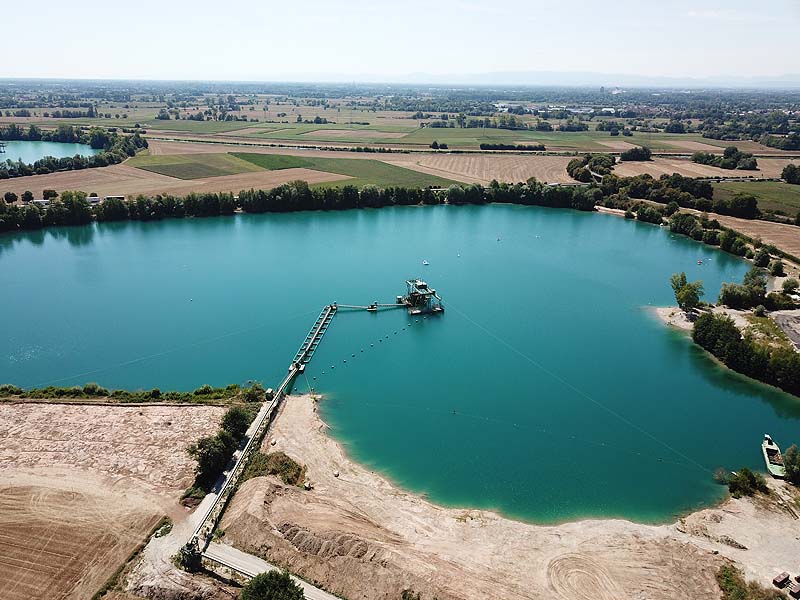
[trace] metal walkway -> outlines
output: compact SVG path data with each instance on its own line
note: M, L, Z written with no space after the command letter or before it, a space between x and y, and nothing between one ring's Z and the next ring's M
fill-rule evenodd
M333 318L336 314L338 308L336 304L332 304L325 307L322 311L295 355L292 361L292 365L306 365L311 359L314 352L319 345Z

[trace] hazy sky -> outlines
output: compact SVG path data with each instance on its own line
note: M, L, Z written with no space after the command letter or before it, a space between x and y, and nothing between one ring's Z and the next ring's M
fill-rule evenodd
M280 0L242 0L227 2L204 0L77 0L6 1L0 12L4 25L0 41L0 77L45 77L256 80L343 79L354 80L374 74L397 80L414 73L461 74L506 71L584 71L665 76L772 75L800 72L800 0L570 0L413 0L389 2L382 0Z

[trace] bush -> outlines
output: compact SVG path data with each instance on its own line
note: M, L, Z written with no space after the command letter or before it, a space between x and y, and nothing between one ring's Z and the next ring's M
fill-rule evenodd
M746 582L741 572L733 566L726 564L721 567L716 575L716 579L722 593L722 600L785 600L785 596L779 591L765 587L755 582Z
M2 384L0 387L0 397L20 396L23 394L23 390L19 387L8 384Z
M788 448L784 454L784 465L786 472L786 479L795 484L800 484L800 454L797 445L793 444Z
M287 485L301 486L304 483L306 467L298 463L282 452L277 452L266 454L259 452L254 454L247 466L242 476L242 481L255 477L271 475L277 476Z
M258 382L253 384L242 392L242 396L245 402L249 403L262 402L265 400L265 391L262 385Z
M757 250L754 256L754 265L765 269L769 265L770 261L770 254L766 249L762 247Z
M800 282L795 278L787 278L782 284L782 290L784 294L793 294L797 291L800 286Z
M227 410L223 417L221 426L223 430L229 432L236 442L240 441L245 434L252 420L253 416L250 411L241 406L233 406Z
M746 467L742 467L739 471L729 477L728 482L729 492L736 498L743 496L752 496L758 492L768 494L769 489L763 476L759 473L755 473Z
M243 588L240 595L240 600L304 600L304 594L300 585L294 582L288 571L271 570L257 575L250 580Z
M642 146L638 147L632 148L621 153L620 158L621 161L648 161L651 157L651 151L648 147Z
M797 306L791 297L784 293L771 292L766 296L764 305L769 311L792 310Z
M769 266L769 272L771 276L778 277L783 276L785 273L784 267L784 263L780 260L776 260L771 262Z

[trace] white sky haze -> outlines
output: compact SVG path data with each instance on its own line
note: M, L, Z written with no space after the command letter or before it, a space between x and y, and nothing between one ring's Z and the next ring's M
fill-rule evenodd
M478 73L540 71L618 73L664 77L771 76L800 72L800 0L763 0L759 2L736 0L624 0L555 2L551 0L454 0L389 2L382 0L275 2L271 0L241 0L229 3L207 0L80 0L76 2L41 0L34 2L5 2L0 14L5 25L0 40L0 77L33 77L238 80L402 80L416 73L456 76Z

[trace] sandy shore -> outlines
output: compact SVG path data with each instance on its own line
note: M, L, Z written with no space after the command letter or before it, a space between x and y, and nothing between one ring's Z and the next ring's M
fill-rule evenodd
M749 577L766 585L777 572L796 570L800 547L800 523L787 501L728 500L719 507L697 512L675 524L654 526L619 520L588 520L553 526L541 526L514 521L489 511L443 508L398 488L383 477L351 461L341 446L326 434L313 397L303 396L288 398L263 448L264 452L282 450L307 467L307 475L314 487L309 491L281 484L275 477L251 479L240 488L224 517L225 541L279 563L333 592L351 599L398 598L402 589L414 589L427 598L527 598L617 600L624 599L715 599L721 597L713 575L726 559L735 561ZM793 493L783 483L774 483L777 500Z

